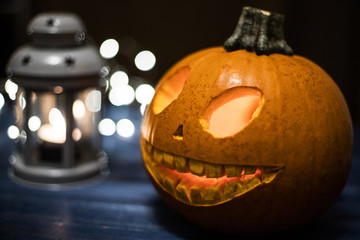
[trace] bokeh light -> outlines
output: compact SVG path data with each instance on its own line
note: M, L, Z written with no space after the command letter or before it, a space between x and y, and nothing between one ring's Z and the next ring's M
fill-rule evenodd
M141 104L140 109L141 116L142 115L144 115L147 105L148 104L143 104L145 103Z
M86 105L88 109L92 112L97 112L101 110L101 92L97 90L91 90L86 97Z
M56 94L58 94L62 93L64 89L62 88L64 87L58 86L57 86L53 88L53 92Z
M2 94L0 92L0 111L2 109L5 103L5 100Z
M79 141L81 139L82 135L81 130L79 128L75 128L72 133L72 137L74 141Z
M76 120L77 119L81 119L85 114L85 108L84 103L80 100L78 99L74 101L73 106L73 114Z
M136 89L135 93L136 99L139 103L144 104L149 104L151 101L154 95L155 91L153 87L151 85L147 84L140 84Z
M41 124L41 121L39 117L37 116L34 116L30 117L30 118L28 122L28 126L31 131L36 131L40 128Z
M110 86L113 88L120 87L128 84L129 82L129 78L127 74L123 71L117 71L113 73L110 79Z
M109 93L109 99L112 104L116 106L127 105L131 104L134 101L135 97L135 92L133 88L129 85L127 85L120 87L111 89Z
M114 39L107 39L101 44L100 49L100 53L103 58L109 59L115 57L119 50L119 46L118 42Z
M110 136L114 134L116 130L116 126L113 120L112 120L108 118L104 118L99 122L98 129L100 133L101 134L105 136Z
M47 142L61 144L65 143L66 139L66 132L65 125L63 126L54 126L51 124L46 123L39 128L38 133L39 138Z
M18 128L16 126L12 125L8 128L7 133L7 134L9 138L14 140L18 138L20 134L20 132Z
M135 131L135 127L131 120L127 119L122 119L120 120L119 120L116 126L116 130L119 136L125 137L126 138L131 137L134 133Z
M151 52L147 50L146 50L139 52L136 56L134 62L135 60L135 64L138 69L144 71L148 71L152 69L155 65L156 61L155 55Z
M24 144L26 142L27 138L27 134L25 130L22 130L20 133L19 138L20 142Z
M24 97L24 93L23 92L20 94L19 101L18 99L20 107L24 110L26 106L26 101Z
M9 79L8 79L5 84L5 90L8 94L11 100L15 100L16 98L16 94L18 90L18 85Z
M66 127L65 120L60 110L56 108L52 108L49 113L49 121L52 126L59 129L65 129Z

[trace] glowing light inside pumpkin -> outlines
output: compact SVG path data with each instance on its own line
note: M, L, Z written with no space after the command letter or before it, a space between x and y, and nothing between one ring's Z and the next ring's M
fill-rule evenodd
M237 87L226 91L218 97L212 101L205 115L205 118L208 122L208 130L213 134L218 137L227 137L232 135L240 131L247 126L252 118L255 111L259 108L262 95L260 91L252 88Z
M177 98L183 88L184 84L190 73L190 68L188 67L182 67L167 79L160 84L154 97L153 102L153 110L155 114L159 114L160 113Z

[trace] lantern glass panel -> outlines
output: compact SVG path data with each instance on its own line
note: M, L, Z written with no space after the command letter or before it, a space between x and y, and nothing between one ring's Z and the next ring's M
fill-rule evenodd
M100 89L94 88L90 88L79 90L65 90L60 87L56 87L51 91L42 91L26 90L20 87L17 94L17 98L15 112L17 125L21 133L17 144L18 152L22 154L21 158L28 164L33 165L64 167L76 166L88 161L95 160L100 151L101 141L101 137L98 131L97 127L101 117L102 93Z

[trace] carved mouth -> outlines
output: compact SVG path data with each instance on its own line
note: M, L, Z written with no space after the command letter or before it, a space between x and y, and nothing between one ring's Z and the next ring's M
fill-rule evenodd
M273 166L264 167L223 164L219 164L209 163L176 155L162 151L154 147L149 143L144 140L141 143L143 157L146 168L154 180L160 187L178 200L189 205L198 206L208 206L220 204L226 202L247 192L263 184L267 184L274 180L276 176L283 167Z

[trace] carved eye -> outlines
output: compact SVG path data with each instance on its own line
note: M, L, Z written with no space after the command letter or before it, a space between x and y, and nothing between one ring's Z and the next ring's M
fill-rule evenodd
M263 102L262 99L262 93L259 89L247 87L234 87L224 92L220 95L212 100L205 111L201 122L204 128L216 137L227 137L235 134L245 128L251 121L254 118L259 114Z
M155 114L159 114L160 113L169 105L175 100L176 100L178 96L182 90L186 80L188 77L190 73L190 68L188 67L182 67L167 79L159 85L153 100L153 110Z

